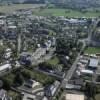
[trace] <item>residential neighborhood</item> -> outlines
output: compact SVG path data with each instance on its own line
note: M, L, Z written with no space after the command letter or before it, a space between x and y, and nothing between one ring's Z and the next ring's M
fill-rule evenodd
M55 16L51 14L44 16L35 14L38 8L41 13L45 9L51 9L48 0L46 2L47 5L34 8L33 12L33 8L19 9L15 10L11 13L0 13L0 100L93 100L100 100L100 16L96 17L77 17L59 16ZM59 1L55 7L64 2ZM10 2L6 4L11 5ZM52 1L54 5L56 3Z

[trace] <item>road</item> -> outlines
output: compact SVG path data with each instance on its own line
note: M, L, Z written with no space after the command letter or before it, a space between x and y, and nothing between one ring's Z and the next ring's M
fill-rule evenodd
M80 54L78 54L78 56L70 69L65 76L65 77L62 83L63 87L66 87L64 86L65 84L66 83L67 83L71 78L73 74L74 73L77 66L76 66L80 56Z
M73 75L74 71L75 72L77 65L77 63L79 59L81 53L84 49L86 45L86 40L90 40L89 41L91 40L91 36L93 32L94 31L96 26L99 21L97 20L95 24L94 22L93 28L90 32L88 39L80 40L78 41L81 41L83 44L83 46L75 61L69 70L66 74L64 79L63 80L61 84L61 87L66 88L66 84L67 85L69 80L70 80Z
M62 82L61 85L61 87L66 88L66 85L73 75L74 71L75 72L77 65L77 63L79 59L81 53L84 49L86 45L85 40L80 41L83 42L83 46L80 52L79 52L77 57L73 64L69 70L65 75L65 77Z
M73 74L75 71L77 66L76 66L81 53L84 49L86 45L86 39L85 39L81 41L83 44L83 46L78 55L76 59L73 64L69 70L69 72L68 70L65 74L65 76L60 85L57 91L56 92L55 97L57 95L61 88L62 88L66 89L66 85L67 85L69 80L72 78ZM80 40L79 39L79 41L80 41Z

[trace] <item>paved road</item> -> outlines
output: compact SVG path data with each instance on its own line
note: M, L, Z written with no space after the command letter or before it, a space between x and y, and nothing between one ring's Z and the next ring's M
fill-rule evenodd
M77 66L76 66L81 53L82 52L80 52L77 57L71 68L70 68L68 72L65 76L64 81L63 79L61 86L62 84L62 87L66 88L66 85L71 78L76 69ZM94 23L93 28L94 29L91 29L88 39L90 42L91 36L92 34L95 29L95 28L97 24L100 20L98 20ZM86 39L81 41L82 43L83 41L83 46L81 50L82 51L83 51L86 45L85 41L86 43Z
M65 86L69 83L68 82L71 78L76 69L77 66L76 66L81 53L82 52L80 52L77 57L73 64L69 70L70 71L66 72L65 76L60 85L55 95L56 96L60 90L62 88L60 87L65 88L67 87ZM85 40L80 41L83 42L83 46L81 50L82 51L83 51L86 45L86 44Z
M86 45L85 40L80 41L83 42L83 46L81 50L73 64L69 70L66 74L65 77L62 82L61 86L64 88L66 88L66 85L73 75L74 71L75 72L77 65L77 63L79 59L81 52L82 51L83 51Z
M64 81L66 81L70 80L76 68L76 66L80 56L80 54L78 54L78 56L70 69L66 75L64 79Z

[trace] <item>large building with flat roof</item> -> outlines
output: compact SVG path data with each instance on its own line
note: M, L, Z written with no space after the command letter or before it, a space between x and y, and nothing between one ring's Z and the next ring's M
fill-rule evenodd
M97 69L99 61L98 59L92 58L91 57L89 64L89 68Z
M85 100L85 98L83 94L73 94L69 93L65 95L65 100Z

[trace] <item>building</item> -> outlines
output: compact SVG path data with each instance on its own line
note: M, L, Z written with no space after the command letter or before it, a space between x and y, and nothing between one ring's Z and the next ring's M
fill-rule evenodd
M9 70L13 67L9 64L5 64L5 65L0 66L0 72L4 72Z
M12 52L10 48L7 48L5 51L5 53L4 58L7 59L11 57Z
M34 100L35 99L36 100L36 96L34 95L29 94L25 93L22 93L23 97L23 99L21 100L30 100L28 99Z
M78 85L66 84L65 88L69 90L80 90L82 88L80 87L82 86Z
M28 80L27 83L26 81L24 85L30 87L30 88L34 88L36 86L40 85L40 83L34 80Z
M25 82L22 86L18 88L19 90L26 93L33 94L40 96L43 96L44 94L44 88L41 83L38 82L32 79L30 79L26 81Z
M60 84L60 82L59 81L55 81L53 84L48 87L47 86L46 92L46 96L51 97L53 97L55 94Z
M26 52L24 52L20 54L20 64L25 65L31 65L31 54Z
M92 69L97 69L99 61L98 59L92 58L91 57L89 64L89 66L88 67Z
M94 72L91 70L81 70L81 74L84 75L93 75Z
M12 100L7 94L7 92L5 90L1 89L0 92L0 100Z
M65 100L85 100L85 98L83 94L75 94L69 93L65 95Z

